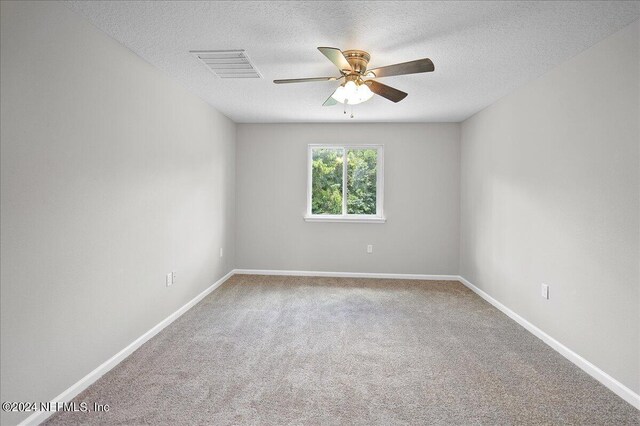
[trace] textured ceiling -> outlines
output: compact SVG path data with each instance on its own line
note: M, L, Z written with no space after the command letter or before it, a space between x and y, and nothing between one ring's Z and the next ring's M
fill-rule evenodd
M380 80L410 94L397 105L379 97L355 107L355 121L398 121L419 122L461 121L528 81L533 79L620 29L640 17L640 2L535 1L531 2L425 2L379 1L357 2L340 1L270 2L246 1L214 2L68 1L68 5L90 20L96 26L166 73L236 122L336 122L352 121L342 114L342 106L322 107L322 103L337 86L336 82L274 85L272 79L337 75L335 68L315 47L322 46L367 50L371 55L370 67L375 67L427 57L437 66L434 73L391 77ZM244 49L264 78L232 80L218 78L193 56L189 50Z

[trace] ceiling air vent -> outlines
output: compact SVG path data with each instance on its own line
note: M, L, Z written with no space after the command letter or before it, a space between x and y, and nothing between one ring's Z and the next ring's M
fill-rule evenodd
M213 50L209 51L189 51L209 68L214 74L223 79L236 78L261 78L260 74L255 68L243 50Z

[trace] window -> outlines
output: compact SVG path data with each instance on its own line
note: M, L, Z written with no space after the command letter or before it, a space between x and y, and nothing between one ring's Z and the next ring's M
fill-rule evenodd
M384 223L385 219L382 210L383 202L383 147L379 145L309 145L308 156L308 179L307 212L304 220L311 221L364 222Z

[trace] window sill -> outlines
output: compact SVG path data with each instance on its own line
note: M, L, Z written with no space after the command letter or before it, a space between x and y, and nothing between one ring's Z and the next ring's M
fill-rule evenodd
M326 222L349 223L386 223L386 217L374 216L343 216L321 215L305 215L303 219L307 222Z

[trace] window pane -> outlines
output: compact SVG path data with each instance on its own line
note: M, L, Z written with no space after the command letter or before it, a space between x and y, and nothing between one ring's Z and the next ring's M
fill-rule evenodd
M326 214L341 215L343 198L342 196L343 186L342 182L343 174L343 149L333 149L319 148L312 151L312 214Z
M355 214L376 215L377 166L377 149L353 149L347 151L347 214Z

